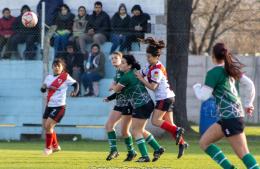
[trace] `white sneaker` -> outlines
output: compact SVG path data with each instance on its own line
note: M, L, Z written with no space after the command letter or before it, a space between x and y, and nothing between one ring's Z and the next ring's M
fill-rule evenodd
M44 155L48 156L49 155L53 153L53 150L51 149L45 148L44 151Z
M60 151L61 151L61 147L59 146L55 147L57 148L52 148L52 152L54 153Z

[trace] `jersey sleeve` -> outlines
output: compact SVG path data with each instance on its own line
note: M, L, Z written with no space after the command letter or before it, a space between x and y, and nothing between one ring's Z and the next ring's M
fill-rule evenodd
M215 73L214 74L214 70L210 70L209 72L208 70L205 81L205 85L212 88L213 90L216 86L218 81L218 79Z
M72 84L76 83L76 79L75 81L69 74L67 77L66 84L69 85L74 85Z
M47 75L44 80L43 84L47 84L46 85L49 83L50 75Z
M160 83L164 75L163 74L161 70L159 69L154 69L153 71L152 69L151 76L151 80L156 83Z
M118 83L125 87L126 86L129 84L129 79L127 75L123 75L120 79Z

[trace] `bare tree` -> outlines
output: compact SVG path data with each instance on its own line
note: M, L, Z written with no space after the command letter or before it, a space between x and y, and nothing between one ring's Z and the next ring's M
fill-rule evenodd
M169 77L169 81L174 90L176 95L175 99L176 99L174 111L174 116L176 124L185 128L189 130L190 126L188 122L186 104L187 75L188 67L189 40L190 30L190 22L192 10L192 0L168 0L167 26L167 69Z
M191 53L196 54L200 54L204 52L209 53L212 47L214 42L220 38L224 34L229 31L234 30L238 28L242 29L244 28L240 26L259 20L259 15L257 15L258 9L254 9L255 5L260 5L256 1L240 0L209 0L203 1L199 0L195 0L193 4L193 9L192 7L193 12L191 22L191 43L190 47Z

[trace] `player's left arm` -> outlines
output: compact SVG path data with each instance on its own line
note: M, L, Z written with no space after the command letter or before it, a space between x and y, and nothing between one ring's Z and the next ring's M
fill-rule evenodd
M246 110L246 112L250 114L250 116L253 112L254 108L253 104L255 97L255 86L253 82L250 78L243 74L240 79L240 83L244 89L246 94L244 100L244 106Z
M77 82L76 82L71 85L75 88L74 89L71 93L70 95L73 97L77 96L77 95L79 91L79 83Z
M112 85L111 89L115 92L117 93L121 91L125 86L119 83Z

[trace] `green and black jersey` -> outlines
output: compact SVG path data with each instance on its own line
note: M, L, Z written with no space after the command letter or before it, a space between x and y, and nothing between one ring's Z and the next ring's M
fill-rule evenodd
M127 97L124 92L125 90L123 89L122 91L116 94L116 102L115 106L120 107L124 107L129 106L129 102L130 103L128 98ZM114 78L114 82L118 83L121 78L124 74L125 73L119 70L118 71L117 69L116 74Z
M239 92L239 82L234 79L227 74L223 66L216 66L207 72L205 83L205 85L212 88L213 90L213 95L214 95L216 99L217 109L219 113L221 119L227 119L240 117L244 117L244 112Z
M124 93L130 100L131 104L133 107L135 109L144 105L151 101L151 98L147 90L143 84L137 78L133 70L129 70L131 71L126 72L120 79L118 83L124 86Z

